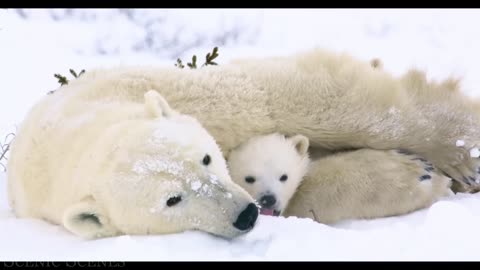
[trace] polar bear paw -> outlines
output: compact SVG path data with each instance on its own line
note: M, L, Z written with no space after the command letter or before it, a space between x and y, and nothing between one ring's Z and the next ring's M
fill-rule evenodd
M439 169L435 168L433 164L426 159L418 155L412 153L406 150L400 149L395 151L398 152L396 153L407 156L411 161L417 164L417 171L418 175L417 179L420 181L425 181L433 179L433 177L439 173Z
M419 165L423 166L423 172L425 173L418 177L420 181L432 179L432 173L437 174L444 175L453 180L452 185L452 189L455 193L458 192L474 193L480 191L480 158L474 156L476 152L472 151L474 154L466 165L464 164L460 164L456 166L442 166L444 167L434 166L429 160L405 150L395 150L400 154L410 156L411 160L419 162ZM461 142L457 143L460 147L464 146Z
M438 167L442 170L445 175L453 179L457 188L458 192L463 192L474 193L480 191L480 144L475 144L467 140L457 140L453 146L448 149L451 159L449 163L438 163Z

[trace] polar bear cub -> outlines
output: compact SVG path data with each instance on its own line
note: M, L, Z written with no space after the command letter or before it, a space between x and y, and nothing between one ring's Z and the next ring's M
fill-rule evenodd
M254 137L243 143L231 151L228 157L228 163L229 171L233 180L247 191L261 205L261 214L278 216L288 204L289 201L297 189L307 171L310 160L308 153L309 141L304 135L297 135L289 137L276 133L267 135Z
M288 138L276 133L268 135L254 137L235 148L228 157L228 166L233 180L251 194L261 205L261 214L304 217L328 224L350 219L370 219L404 214L427 207L442 197L450 194L451 179L444 176L427 160L417 155L401 150L383 150L364 149L327 154L310 162L317 149L312 149L312 153L308 154L309 140L302 135L298 135Z

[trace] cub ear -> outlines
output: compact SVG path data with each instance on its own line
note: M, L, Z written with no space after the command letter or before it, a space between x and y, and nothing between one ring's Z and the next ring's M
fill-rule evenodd
M302 135L295 135L289 139L295 147L300 156L304 156L307 154L309 146L309 139L306 137Z
M118 230L116 230L110 222L106 214L97 204L93 197L89 197L68 207L64 213L62 221L65 228L74 234L87 239L91 239L114 236L118 234Z
M150 90L144 94L145 104L146 109L148 114L155 118L160 117L169 117L177 113L172 109L170 107L168 103L158 92L154 90Z

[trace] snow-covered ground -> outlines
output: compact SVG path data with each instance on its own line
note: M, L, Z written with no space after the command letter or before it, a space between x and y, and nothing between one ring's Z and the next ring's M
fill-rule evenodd
M92 241L81 240L60 227L38 220L16 219L10 211L5 198L5 184L0 187L0 260L118 260L122 261L139 260L157 261L172 260L310 260L465 260L479 261L478 249L480 237L476 233L476 228L480 228L480 194L472 195L458 195L436 203L429 209L422 210L408 215L368 221L350 221L334 226L328 226L306 219L260 216L257 226L249 233L239 238L229 241L200 232L187 232L163 236L123 236ZM0 181L5 182L5 176L0 174Z
M480 239L475 232L480 226L480 194L471 195L461 194L444 199L427 209L403 216L366 221L349 221L333 226L322 225L307 219L266 217L261 215L255 230L231 242L199 232L187 232L175 235L139 237L127 236L91 241L80 240L59 227L39 220L21 220L14 218L8 207L6 196L6 176L0 172L0 260L479 260L480 253L477 249ZM168 17L172 24L167 35L179 35L180 42L187 42L190 36L216 29L220 31L239 21L247 33L246 37L220 47L219 65L237 57L283 55L317 46L350 53L362 59L369 60L375 57L381 58L386 69L398 75L413 66L427 70L430 78L442 78L451 74L463 77L463 90L472 97L480 96L480 69L475 66L480 59L480 27L480 10L333 10L168 10ZM14 10L0 10L0 132L0 139L19 124L32 105L41 97L58 86L54 73L68 74L69 67L77 70L120 65L174 65L176 58L172 55L133 50L130 45L140 32L111 11L98 11L102 19L96 22L75 20L53 21L41 10L27 11L31 16L26 20L20 18ZM204 55L214 47L207 42L198 46L187 49L179 55L184 61L194 54ZM98 53L99 36L106 53ZM175 33L176 26L181 26L181 32Z

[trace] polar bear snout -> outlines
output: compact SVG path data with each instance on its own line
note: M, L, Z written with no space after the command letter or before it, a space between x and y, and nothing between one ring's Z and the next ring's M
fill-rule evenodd
M258 210L257 206L253 203L249 203L245 209L240 213L237 219L233 224L233 226L239 230L244 231L250 230L253 228L258 217Z
M269 194L261 197L259 201L260 201L260 206L261 204L262 208L272 208L275 204L277 201L275 196L270 194Z
M280 206L281 202L278 201L276 196L275 195L271 193L267 193L259 198L258 200L261 207L260 212L260 214L265 215L275 216L279 216L281 212L282 211ZM279 208L281 209L279 211L278 207Z

